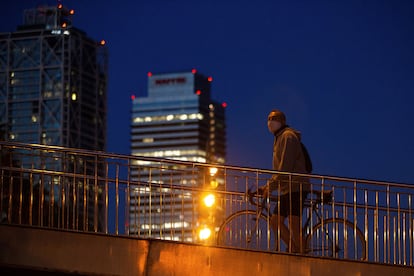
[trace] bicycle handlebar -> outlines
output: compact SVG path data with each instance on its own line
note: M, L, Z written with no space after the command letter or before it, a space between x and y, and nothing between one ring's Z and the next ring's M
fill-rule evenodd
M263 197L263 191L259 189L256 190L256 192L252 192L250 188L249 188L247 192L247 195L249 199L250 204L254 205L262 209L265 209L266 202L266 198ZM277 201L273 198L270 198L271 201ZM259 199L261 199L261 202L259 202ZM255 199L256 197L256 201Z

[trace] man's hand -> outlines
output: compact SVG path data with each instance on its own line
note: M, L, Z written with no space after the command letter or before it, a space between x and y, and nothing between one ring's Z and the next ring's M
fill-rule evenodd
M258 188L258 193L262 195L264 197L262 198L267 198L269 195L269 185L267 182L267 184Z

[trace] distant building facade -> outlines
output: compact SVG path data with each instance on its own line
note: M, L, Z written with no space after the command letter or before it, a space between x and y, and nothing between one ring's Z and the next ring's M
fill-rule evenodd
M60 4L56 6L47 6L24 10L24 23L14 32L0 33L0 126L1 140L95 150L106 150L107 79L107 50L103 43L97 42L86 35L86 33L72 26L72 15L75 13ZM77 160L76 156L57 158L44 158L28 156L22 156L20 162L22 166L54 170L63 170L71 172L99 171L97 165L85 160ZM43 179L45 187L54 187L57 192L61 192L62 179ZM87 210L90 214L95 213L96 222L96 210ZM76 208L84 209L81 202ZM90 224L91 218L83 218ZM88 185L79 180L79 185ZM82 192L76 196L82 199Z
M211 98L211 86L212 78L204 76L194 69L188 72L157 74L148 73L148 96L133 98L131 125L131 154L138 156L164 158L194 162L224 164L226 157L226 133L225 104L217 102ZM190 175L181 175L167 176L159 175L159 171L154 171L138 164L134 164L135 169L131 169L131 181L146 183L150 182L156 184L151 190L137 186L130 191L129 230L131 235L173 239L183 241L194 241L196 235L194 231L200 225L198 210L194 209L194 202L198 200L190 191L174 194L174 189L169 189L171 183L189 187L200 187L202 183ZM160 210L151 210L151 202L157 202L162 198L164 205L171 209L176 207L177 213L166 212L168 217Z

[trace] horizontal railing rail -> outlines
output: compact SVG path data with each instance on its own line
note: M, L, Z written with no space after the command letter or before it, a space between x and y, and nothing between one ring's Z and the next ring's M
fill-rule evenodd
M332 192L328 201L303 198L306 206L300 218L303 226L300 239L304 249L299 254L410 266L414 266L414 185L409 184L310 174L297 174L261 169L173 160L60 147L10 142L0 142L1 155L0 182L0 207L1 223L20 224L66 230L97 232L114 235L161 239L272 252L292 252L292 242L282 242L283 235L280 227L272 227L272 221L269 215L279 206L278 200L274 201L255 195L255 200L265 204L258 206L250 202L248 191L255 191L275 175L285 176L292 188L298 179L308 179L312 190L319 191L321 196L327 196L323 192ZM277 190L271 196L278 198Z

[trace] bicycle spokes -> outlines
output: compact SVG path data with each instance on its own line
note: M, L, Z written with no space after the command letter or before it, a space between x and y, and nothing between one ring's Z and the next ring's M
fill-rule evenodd
M327 219L314 226L307 238L307 248L308 253L316 256L331 257L345 259L364 260L366 257L366 244L362 232L350 221L339 219Z
M225 221L218 233L218 241L219 245L223 245L254 250L268 250L272 244L271 237L271 231L268 226L267 219L263 214L259 214L255 211L251 210L246 210L234 214Z

